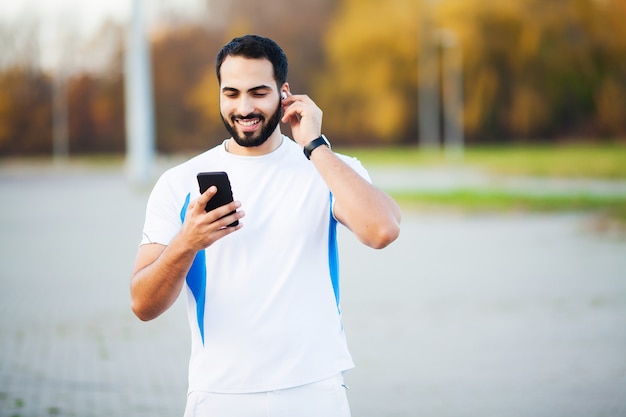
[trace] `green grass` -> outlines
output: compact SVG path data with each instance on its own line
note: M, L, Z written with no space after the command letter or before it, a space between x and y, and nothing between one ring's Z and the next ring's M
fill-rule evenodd
M577 145L554 146L504 147L472 147L465 149L462 166L481 169L494 174L570 178L626 179L626 145ZM340 151L357 157L367 166L414 166L431 167L444 166L458 162L449 161L442 151L424 151L416 147L393 147L382 149L372 149L356 148Z
M584 210L613 210L626 209L626 196L599 196L586 194L568 195L531 195L512 192L465 189L459 189L450 191L434 192L412 191L395 192L391 194L396 200L405 204L422 205L461 205L469 209L488 210L526 210L541 211Z
M413 209L453 208L471 212L541 212L546 213L559 212L591 212L613 220L622 225L626 225L626 196L566 195L530 195L511 192L467 189L460 189L443 192L415 192L411 191L391 193L395 200L406 209Z
M452 165L473 168L497 175L528 176L550 178L579 178L626 181L626 145L570 145L565 146L497 147L474 147L466 149L462 161L450 161L442 151L423 151L416 147L377 149L350 149L345 152L357 157L367 166L445 167ZM394 192L393 197L405 208L450 208L473 212L593 212L626 226L626 195L609 196L582 194L571 195L529 194L514 191L481 189L454 189L434 192L416 191Z
M359 158L366 167L388 166L440 167L459 163L463 166L480 169L497 174L508 175L526 175L544 177L615 179L626 180L626 143L609 145L560 145L528 146L466 147L462 162L450 161L443 152L438 150L424 151L417 147L355 148L333 148L338 151ZM96 167L118 167L124 163L123 155L103 155L76 156L72 155L70 161L72 165L86 165ZM50 162L50 157L29 157L16 160L46 163ZM0 164L7 163L0 158Z

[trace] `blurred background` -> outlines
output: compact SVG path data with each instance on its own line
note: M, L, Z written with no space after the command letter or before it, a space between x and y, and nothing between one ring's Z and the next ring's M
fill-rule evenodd
M625 2L616 0L444 0L276 1L266 5L253 1L153 0L145 3L153 78L156 148L162 153L204 149L221 141L225 135L219 117L214 66L215 52L232 37L246 33L259 33L277 39L290 57L290 82L294 91L311 94L324 110L324 129L337 145L402 145L431 144L443 141L446 103L461 99L460 109L451 116L461 126L467 144L517 144L577 142L623 143L626 136L626 30L622 22L626 12ZM67 144L69 154L125 152L124 71L125 32L133 2L123 1L80 3L59 0L7 2L0 9L0 155L50 155L53 150L54 97L64 97L57 117L67 117Z
M324 111L324 131L336 150L359 157L376 183L402 204L403 221L401 238L383 252L365 249L345 230L340 231L342 254L342 311L357 368L346 375L354 417L473 416L559 417L626 416L626 27L626 3L622 0L276 0L269 2L246 0L23 0L0 3L0 417L69 416L180 416L184 407L189 346L184 304L180 301L157 321L140 323L129 309L128 281L141 231L146 200L157 175L183 159L220 143L227 135L220 120L214 58L221 46L237 35L256 33L275 38L289 56L291 91L309 94Z

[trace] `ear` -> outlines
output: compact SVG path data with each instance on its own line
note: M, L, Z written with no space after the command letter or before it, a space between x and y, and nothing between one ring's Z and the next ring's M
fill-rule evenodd
M280 95L283 100L287 98L288 95L290 95L290 87L288 82L286 82L282 84Z

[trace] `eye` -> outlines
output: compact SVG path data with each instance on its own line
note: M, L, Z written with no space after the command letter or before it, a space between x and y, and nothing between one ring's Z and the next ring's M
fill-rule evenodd
M236 90L232 89L224 89L222 92L223 96L229 98L236 98L239 94L240 93Z

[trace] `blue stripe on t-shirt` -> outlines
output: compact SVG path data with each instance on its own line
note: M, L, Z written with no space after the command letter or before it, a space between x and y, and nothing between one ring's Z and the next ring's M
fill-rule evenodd
M205 251L201 250L197 252L186 278L186 282L192 293L196 302L196 308L197 320L203 345L204 345L204 317L206 290L206 266ZM185 202L180 213L181 222L184 222L185 216L190 200L190 194L187 194Z
M331 199L329 228L328 241L328 256L330 275L336 301L337 307L339 310L340 298L339 273L339 262L337 238L337 221L334 216L332 210L332 192L329 199Z
M206 265L205 250L197 251L197 253L186 277L186 282L193 295L196 302L196 312L199 331L204 345L204 317L206 290ZM330 276L338 311L340 307L339 262L337 236L337 221L334 217L332 211L332 194L331 197L331 202L329 226L328 245L328 257ZM188 194L180 213L181 222L184 222L185 216L190 200L190 194Z

